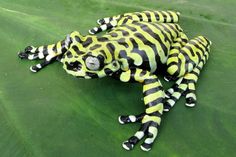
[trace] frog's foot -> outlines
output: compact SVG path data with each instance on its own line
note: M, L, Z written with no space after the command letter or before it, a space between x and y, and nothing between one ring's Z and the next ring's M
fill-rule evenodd
M33 72L35 73L39 71L49 64L56 60L61 61L60 59L61 55L59 55L53 52L53 49L55 52L56 46L52 47L52 50L47 47L49 46L43 46L37 47L30 46L26 47L24 51L18 52L18 57L21 59L35 60L37 59L41 60L40 59L44 60L42 62L37 64L30 67L31 72ZM63 51L65 51L64 49Z
M102 24L97 27L95 27L89 30L88 33L93 35L98 33L104 31L114 28L116 25L117 27L117 21L113 20L114 21L111 21L107 23Z
M189 107L194 107L196 103L197 98L196 100L195 87L195 82L192 82L186 79L182 78L179 78L176 83L170 88L166 91L165 90L166 100L164 104L164 111L168 112L175 104L177 101L181 96L182 95L184 95L186 99L186 101L185 105Z
M38 48L31 46L27 46L24 51L19 52L18 55L19 58L24 59L32 60L41 59L45 58L44 54L43 53L43 49L41 53ZM49 61L48 61L45 59L43 62L36 65L30 67L30 70L35 73L42 69L43 67L47 65Z
M147 151L151 150L151 148L156 137L158 132L159 123L160 123L158 115L155 113L149 115L145 114L141 114L136 116L132 115L128 116L120 116L119 118L119 122L122 124L124 124L136 122L142 122L140 129L132 136L122 144L123 148L127 150L132 150L136 144L146 136L145 140L144 141L140 146L143 151Z
M39 54L36 52L36 48L32 46L28 46L23 50L25 51L18 52L18 57L22 59L34 60L38 58L39 58Z

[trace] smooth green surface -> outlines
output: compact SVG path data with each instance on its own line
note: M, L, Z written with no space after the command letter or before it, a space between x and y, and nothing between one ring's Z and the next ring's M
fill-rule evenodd
M135 1L119 0L85 0L0 0L0 113L0 157L98 157L102 156L107 157L138 157L143 156L170 157L217 157L234 156L236 143L236 113L235 109L236 91L236 23L235 0L190 0ZM127 152L120 145L139 128L139 124L119 125L117 119L120 114L131 114L143 112L144 106L140 99L142 95L142 87L138 84L125 84L110 78L91 80L79 80L65 73L60 63L53 64L36 74L32 74L28 68L37 62L23 61L17 58L17 52L29 44L37 46L56 42L64 38L67 33L78 30L85 34L88 29L96 25L96 20L101 17L115 15L121 13L146 10L176 10L182 12L180 24L190 38L199 35L206 35L213 43L210 59L202 72L197 87L198 105L195 109L184 108L184 98L180 100L172 111L164 115L159 135L152 150L147 153L140 150L139 145L132 151ZM171 84L164 83L166 88Z

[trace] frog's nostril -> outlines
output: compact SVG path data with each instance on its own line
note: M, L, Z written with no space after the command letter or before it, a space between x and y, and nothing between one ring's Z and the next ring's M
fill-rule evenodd
M69 62L71 63L66 62L66 65L68 70L79 71L82 67L81 63L77 61L73 62Z

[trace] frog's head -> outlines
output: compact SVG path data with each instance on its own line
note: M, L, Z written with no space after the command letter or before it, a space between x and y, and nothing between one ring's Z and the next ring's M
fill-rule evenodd
M86 52L88 53L83 52L79 53L74 53L69 51L64 55L63 62L63 67L67 72L68 73L72 75L80 78L84 78L88 79L93 78L100 78L111 74L116 71L120 69L118 62L115 61L110 63L106 63L106 61L105 57L102 53L98 52Z

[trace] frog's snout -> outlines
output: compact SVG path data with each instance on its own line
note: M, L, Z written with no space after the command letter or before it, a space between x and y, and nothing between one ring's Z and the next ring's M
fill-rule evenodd
M67 62L65 63L68 70L71 70L76 72L81 70L82 66L82 64L80 62L76 61L74 62L67 63L69 62Z

